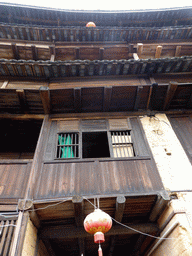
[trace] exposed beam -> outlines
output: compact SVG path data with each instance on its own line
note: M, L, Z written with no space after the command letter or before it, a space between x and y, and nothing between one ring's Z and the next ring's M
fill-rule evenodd
M139 86L138 85L137 90L135 101L134 109L135 111L138 110L139 105L142 93L143 89L143 86Z
M122 220L125 206L126 198L123 196L118 196L116 200L116 207L115 216L115 220L117 220L119 222L123 221Z
M170 198L167 192L166 191L162 191L164 192L159 193L158 197L149 217L149 221L154 222L162 212L167 204L170 200Z
M153 83L151 86L151 90L150 94L151 92L150 98L149 107L151 110L155 110L156 105L157 101L157 95L158 83Z
M55 46L49 46L50 54L50 61L54 62L56 57L56 55Z
M59 226L53 226L43 227L40 231L40 237L43 239L64 239L68 238L68 239L81 237L82 238L91 237L91 235L85 231L86 230L82 227L77 227L73 225L74 226L57 225ZM141 232L147 233L150 234L159 231L158 226L152 223L143 223L141 224L127 224L131 229L125 227L120 225L113 225L113 226L110 231L108 231L105 235L105 236L118 235L131 235L138 234L137 230Z
M43 242L46 248L48 253L49 253L50 256L56 256L56 255L50 243L49 239L47 240L43 240Z
M9 82L10 81L4 81L2 86L1 87L2 89L7 87Z
M133 53L133 59L135 60L139 60L139 57L137 53Z
M164 103L163 110L167 110L169 107L171 103L171 101L173 98L178 86L178 83L176 82L170 82L168 86L165 99Z
M20 107L22 112L27 113L28 111L28 105L26 100L25 95L24 89L20 89L22 90L16 90L17 95L20 103Z
M84 204L83 199L81 196L73 196L72 200L74 208L75 221L78 228L79 227L83 227L84 208ZM80 238L82 237L78 238L78 242L79 246L80 255L85 255L85 247L84 238Z
M110 86L108 87L104 87L103 103L103 111L105 112L109 111L110 107L111 98L112 94L112 87Z
M33 58L33 60L37 61L38 59L37 49L35 45L31 45L32 54Z
M72 200L74 208L74 212L75 216L76 225L79 227L83 226L83 217L84 213L83 215L84 212L83 207L84 209L83 198L80 196L73 196Z
M48 87L45 87L43 86L39 88L40 94L41 99L42 101L44 112L45 114L49 114L50 112L50 92Z
M159 45L159 46L156 47L155 58L160 58L161 56L162 48L163 47Z
M16 44L12 43L11 46L13 54L13 58L19 60L20 58L18 50L18 46L17 48Z
M75 50L75 59L80 59L80 47L76 47Z
M179 57L181 52L181 46L177 46L176 49L175 53L175 57Z
M81 88L74 88L74 111L78 113L79 112L81 112Z
M143 43L137 43L137 53L139 58L141 58L141 56L143 49Z
M99 51L99 59L102 60L104 59L104 48L100 48Z
M125 206L126 198L123 196L118 196L116 200L116 204L115 219L116 220L119 222L123 221L122 220ZM113 255L114 247L115 249L116 236L113 236L111 239L110 247L108 256L112 256ZM114 225L116 225L116 222L114 222Z

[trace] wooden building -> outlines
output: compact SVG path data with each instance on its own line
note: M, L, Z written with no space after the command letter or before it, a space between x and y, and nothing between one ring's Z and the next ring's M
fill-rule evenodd
M24 256L97 255L97 246L93 241L93 236L85 232L83 225L84 218L98 206L113 218L113 227L106 235L106 240L102 246L104 255L146 255L179 255L175 245L165 244L172 241L168 237L177 225L166 230L176 215L190 216L190 200L185 199L189 206L183 210L182 196L190 198L192 187L190 183L192 156L192 8L183 8L116 12L59 10L7 4L0 3L0 171L0 256ZM88 21L95 22L96 27L85 27ZM177 212L175 202L179 200L181 210ZM163 249L169 247L172 252L163 254ZM184 239L177 243L184 247ZM189 247L185 255L192 255ZM190 230L185 236L190 241Z

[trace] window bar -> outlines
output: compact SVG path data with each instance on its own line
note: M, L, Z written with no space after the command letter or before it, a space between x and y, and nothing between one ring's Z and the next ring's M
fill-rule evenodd
M127 145L127 132L122 132L122 138L124 138L124 146L123 144L124 157L129 156L129 151Z
M119 136L119 132L116 132L116 143L117 153L117 157L121 157L120 143L121 143Z

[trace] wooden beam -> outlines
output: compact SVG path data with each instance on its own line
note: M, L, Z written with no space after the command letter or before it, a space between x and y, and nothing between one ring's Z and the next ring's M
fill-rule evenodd
M181 46L177 46L176 49L175 53L175 57L179 57L181 52Z
M139 57L140 59L141 57L141 56L143 49L143 44L141 43L137 43L137 53Z
M50 54L50 61L54 62L56 58L56 55L55 46L49 46Z
M74 209L75 218L76 224L78 227L83 226L83 220L84 212L83 207L84 209L83 197L79 196L73 196L72 200Z
M133 59L135 60L139 60L139 57L137 53L133 53Z
M154 206L149 217L149 220L152 222L156 221L156 220L160 215L169 201L170 201L170 198L167 192L166 191L162 191L164 192L159 193L158 197Z
M20 107L22 112L27 113L28 111L28 105L25 97L25 93L24 89L20 89L22 90L16 90L17 95L20 103Z
M2 86L1 87L2 89L7 87L9 82L10 81L4 81Z
M18 46L17 48L16 44L12 43L11 46L13 54L13 58L17 60L21 59L20 58L18 50Z
M123 196L118 196L116 200L116 204L115 219L116 220L119 222L123 221L122 220L125 206L126 198ZM111 239L110 247L108 256L112 256L113 255L114 247L115 249L116 236L113 236ZM116 225L116 223L115 221L113 225Z
M167 110L169 107L171 103L171 101L173 98L178 86L178 83L176 82L170 82L167 88L166 96L165 99L164 103L163 110Z
M38 58L37 49L35 45L31 45L32 54L33 58L33 60L36 60L37 62Z
M155 59L156 58L160 58L162 50L162 45L161 47L160 45L156 47Z
M138 85L137 90L135 101L134 108L135 111L138 110L139 105L142 93L143 89L143 86L139 86Z
M77 227L83 227L84 208L84 206L83 197L79 196L73 196L72 200L74 208L74 211L75 219ZM80 255L85 255L85 245L84 238L80 238L82 237L78 238L78 242L79 246Z
M78 113L79 112L81 112L81 88L74 88L74 111Z
M116 200L116 207L115 216L115 220L117 220L119 222L123 221L122 220L125 206L126 198L123 196L118 196Z
M99 59L102 60L104 59L104 48L100 48L99 51Z
M47 250L47 252L48 252L50 256L56 256L56 255L50 243L49 239L45 240L43 240L43 242Z
M49 87L47 87L43 86L39 88L40 96L42 101L44 112L45 114L49 114L50 112L50 94Z
M103 110L104 112L108 112L110 110L110 106L112 93L112 87L110 86L108 87L104 87L103 102Z
M68 238L68 239L81 237L82 238L91 237L91 235L85 231L84 227L78 227L70 225L64 226L66 225L59 225L57 226L53 226L43 227L40 231L40 238L45 239L64 239ZM159 231L158 226L152 223L143 223L141 224L127 224L131 229L124 227L120 225L113 225L113 226L110 231L108 231L105 235L105 236L118 235L132 235L137 234L139 233L135 230L138 230L142 232L150 234Z
M75 50L75 59L80 59L80 47L76 47Z

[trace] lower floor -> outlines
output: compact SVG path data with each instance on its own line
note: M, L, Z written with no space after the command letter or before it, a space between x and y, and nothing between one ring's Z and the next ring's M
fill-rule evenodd
M56 202L46 203L38 203L31 205L29 200L24 207L20 201L19 207L20 211L1 212L0 243L0 255L5 256L36 256L85 255L98 255L98 245L94 243L93 235L88 234L84 229L83 225L83 221L87 214L94 211L94 207L98 207L111 216L113 220L113 224L111 230L105 234L105 242L101 244L103 251L103 255L117 256L121 251L123 254L133 256L188 256L192 255L192 192L171 193L169 202L161 197L157 198L156 203L152 208L153 210L149 212L150 204L150 199L152 204L153 197L144 197L139 199L122 196L105 200L101 198L87 198L75 197ZM13 206L7 206L0 205L1 209L13 209ZM163 201L164 205L162 211L155 215Z

